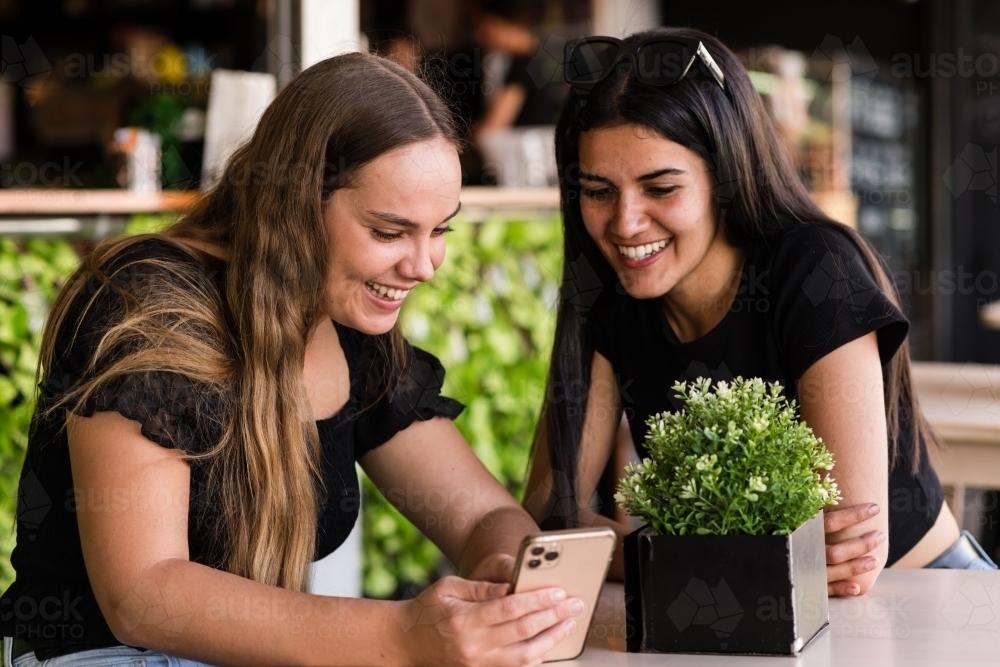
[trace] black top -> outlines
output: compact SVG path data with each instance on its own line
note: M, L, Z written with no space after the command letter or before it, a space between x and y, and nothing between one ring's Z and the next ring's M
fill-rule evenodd
M17 544L11 558L17 579L0 599L0 635L79 644L78 651L103 645L119 645L102 616L86 573L76 518L69 454L63 414L42 420L38 412L78 381L96 340L114 319L113 292L103 289L83 318L77 339L71 344L72 324L79 320L81 309L96 283L94 277L71 307L57 338L58 361L46 373L32 425L24 466L20 478L17 517ZM336 415L316 422L322 449L321 469L328 493L319 518L315 559L321 559L344 543L359 515L360 493L355 465L357 459L418 419L425 420L440 414L454 419L465 406L440 394L445 371L434 356L411 346L411 365L392 398L366 402L366 380L372 373L376 338L334 322L349 367L350 398ZM99 389L80 415L89 416L96 411L115 411L142 424L142 434L159 445L191 452L205 451L219 435L219 399L177 373L155 372L130 374ZM213 510L206 500L203 464L192 463L188 542L190 559L220 569L219 547L212 544ZM213 270L196 273L222 290L225 264L202 267L189 255L164 241L150 240L139 243L118 257L162 258ZM151 279L149 264L134 264L114 275L113 281L127 290ZM164 272L153 271L151 282L164 279Z
M812 364L839 347L875 330L883 368L904 341L910 325L905 317L878 288L858 248L846 234L820 225L804 225L747 249L738 293L729 311L718 325L697 340L681 343L668 323L658 299L638 300L625 295L623 287L602 290L586 320L586 328L595 349L611 362L619 386L622 403L638 453L645 457L646 420L653 414L682 407L671 388L674 382L709 377L714 382L741 376L781 382L787 398L798 400L797 382ZM911 549L933 525L943 504L943 490L921 440L921 465L917 475L912 474L911 444L913 436L907 410L901 409L899 455L889 474L889 566Z

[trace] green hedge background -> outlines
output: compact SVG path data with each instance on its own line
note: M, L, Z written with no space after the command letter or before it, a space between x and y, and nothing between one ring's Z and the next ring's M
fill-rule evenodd
M457 219L449 236L447 258L432 280L411 292L401 314L402 329L412 343L438 356L446 369L445 392L468 406L455 423L483 463L520 501L532 434L544 391L544 382L554 329L554 315L560 273L561 229L557 215L542 219L492 219L476 223ZM65 240L0 240L0 592L15 578L8 559L14 546L18 479L25 450L35 391L34 374L44 317L61 283L79 263L72 245ZM363 474L363 591L367 597L397 596L404 585L429 583L439 568L441 554L426 538L375 490ZM172 221L170 216L142 216L130 218L126 233L153 231Z

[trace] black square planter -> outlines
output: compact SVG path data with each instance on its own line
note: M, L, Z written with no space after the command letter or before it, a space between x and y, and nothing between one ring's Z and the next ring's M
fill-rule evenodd
M787 536L681 536L659 535L648 526L629 534L624 541L627 651L632 652L661 653L703 653L797 655L829 622L823 517L821 512Z

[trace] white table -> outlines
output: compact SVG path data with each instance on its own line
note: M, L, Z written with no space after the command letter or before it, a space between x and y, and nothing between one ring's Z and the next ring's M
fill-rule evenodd
M843 665L854 667L947 667L951 665L1000 665L1000 572L952 570L888 570L884 571L871 591L860 598L830 598L830 625L797 657L659 654L625 653L624 588L619 584L605 585L585 652L579 659L559 664L570 665L692 665L700 667L835 667Z

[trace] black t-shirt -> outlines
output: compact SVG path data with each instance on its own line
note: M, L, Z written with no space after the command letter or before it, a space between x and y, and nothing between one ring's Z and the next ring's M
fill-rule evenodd
M624 410L638 453L645 457L646 420L653 414L682 407L671 388L675 382L707 377L714 382L741 377L782 383L787 398L798 400L797 382L811 365L840 346L876 330L883 368L889 362L907 335L910 323L877 286L858 248L847 235L827 226L805 224L747 249L738 294L721 322L700 338L682 344L673 332L658 299L638 300L627 296L620 284L599 294L584 325L593 345L613 366ZM901 409L899 455L889 474L889 566L912 548L934 524L943 503L943 490L928 460L925 443L921 442L921 464L917 475L912 475L911 424L908 411Z
M57 336L57 358L43 380L20 479L17 519L17 544L10 558L17 578L0 599L0 635L54 641L86 648L117 644L97 604L86 573L77 522L64 413L43 420L39 411L79 381L96 342L114 321L114 292L102 289L81 320L81 310L96 284L94 277L74 302ZM355 466L356 460L417 420L426 420L440 414L454 419L465 406L440 394L445 372L438 360L427 352L408 346L412 363L391 398L367 401L378 339L334 322L350 370L350 398L336 415L316 422L321 445L321 469L327 493L318 521L315 561L331 553L345 541L358 517L361 497ZM80 413L88 417L96 411L115 411L140 423L143 435L159 445L191 452L204 452L220 437L220 397L176 373L155 371L146 373L132 373L102 385ZM211 539L216 517L206 491L204 465L192 461L188 535L189 559L220 569L222 551ZM194 282L209 281L222 290L225 264L204 265L169 243L150 239L139 243L112 260L107 268L110 275L116 263L128 257L192 263ZM140 262L117 272L112 280L127 291L172 278ZM101 358L103 367L115 357L113 353ZM80 326L75 342L71 334L78 321Z

